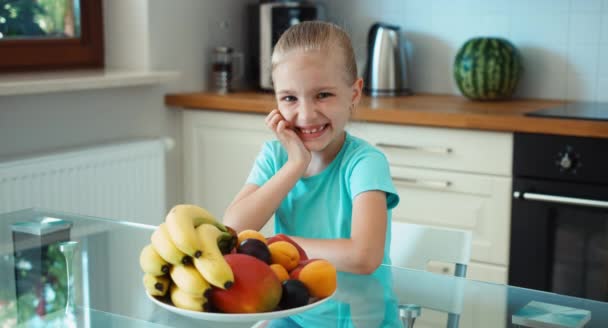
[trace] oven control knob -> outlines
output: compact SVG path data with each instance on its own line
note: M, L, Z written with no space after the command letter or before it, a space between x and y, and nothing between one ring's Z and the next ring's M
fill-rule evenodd
M573 165L573 158L570 156L573 156L569 153L565 153L560 160L559 164L562 169L566 170L570 169Z
M566 172L570 173L575 174L577 173L577 169L581 167L580 155L568 149L567 151L559 153L555 164L559 167L560 172Z

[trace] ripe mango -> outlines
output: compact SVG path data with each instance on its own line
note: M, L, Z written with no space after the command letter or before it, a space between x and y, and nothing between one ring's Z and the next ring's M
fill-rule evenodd
M258 259L252 256L243 254L228 254L223 257L231 268L234 275L234 284L229 289L225 290L214 288L211 293L210 299L212 303L219 311L227 313L248 313L267 312L276 309L280 301L282 293L282 288L281 283L269 265Z

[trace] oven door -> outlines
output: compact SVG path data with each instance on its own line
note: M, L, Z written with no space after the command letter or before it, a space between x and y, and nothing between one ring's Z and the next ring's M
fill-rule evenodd
M509 275L509 284L524 287L603 301L608 301L608 187L518 178L513 183L513 191Z

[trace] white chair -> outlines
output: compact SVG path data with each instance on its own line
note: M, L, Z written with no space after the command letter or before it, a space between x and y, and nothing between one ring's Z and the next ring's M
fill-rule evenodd
M393 266L411 268L426 271L429 261L436 261L455 264L455 276L465 277L467 268L470 261L471 253L472 233L468 231L406 223L393 221L391 229L391 242L390 257ZM447 327L458 327L459 317L462 310L462 289L451 294L455 297L445 304L435 306L448 313ZM412 305L402 305L405 310ZM432 295L428 295L429 299L433 299ZM407 315L408 311L404 311L403 315ZM445 289L440 292L445 294Z
M437 261L456 264L455 276L466 277L466 269L470 261L472 236L471 232L462 230L436 227L392 221L392 225L390 258L393 266L397 266L425 270L429 261Z

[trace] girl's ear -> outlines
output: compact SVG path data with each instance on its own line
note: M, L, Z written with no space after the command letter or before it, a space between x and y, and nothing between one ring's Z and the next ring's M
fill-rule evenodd
M363 79L361 78L357 78L357 80L353 83L352 88L352 97L351 101L353 105L357 105L359 102L362 96Z

